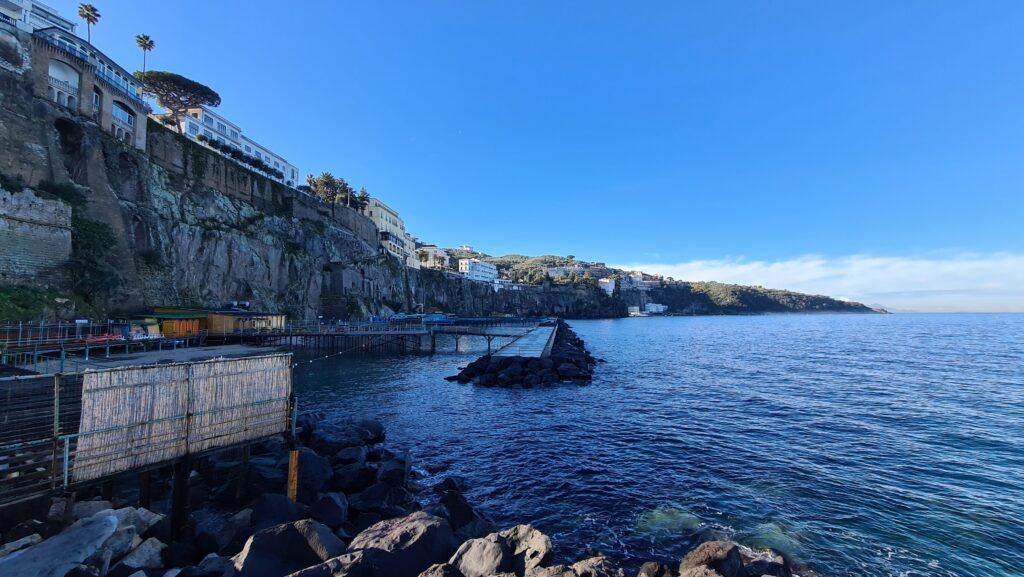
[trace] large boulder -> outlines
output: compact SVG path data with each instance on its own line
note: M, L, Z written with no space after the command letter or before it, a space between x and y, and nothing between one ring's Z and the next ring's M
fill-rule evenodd
M667 565L651 561L643 564L638 573L637 577L673 577L672 569Z
M283 462L275 456L268 455L264 456L254 457L250 460L245 489L249 495L259 495L264 493L281 491L285 489L287 482L287 461Z
M75 502L72 507L72 515L75 520L93 516L101 511L112 509L111 501L97 500L91 501L83 501Z
M556 565L549 567L536 567L526 571L523 577L577 577L576 573L571 569L573 568L563 565Z
M515 558L515 570L519 575L532 568L549 565L553 557L553 550L550 538L530 525L522 524L500 532L499 536L506 540Z
M421 573L418 577L463 577L462 573L457 569L451 565L447 564L435 564L430 567Z
M408 504L411 499L410 493L401 487L396 487L383 483L377 483L358 493L349 496L348 500L350 508L358 512L376 511L380 512L389 507L402 507Z
M251 536L241 551L232 558L240 577L280 577L323 562L344 552L344 544L325 526L313 520L304 520L291 523L286 523L262 530Z
M19 550L27 548L42 542L42 537L38 534L33 534L5 543L0 549L0 557L4 557Z
M558 366L557 372L562 378L571 379L579 377L581 373L578 367L574 364L568 362L564 362Z
M106 556L111 562L115 562L119 560L131 551L141 545L142 541L138 536L138 532L135 526L128 524L124 524L117 529L89 559L90 562L94 562Z
M334 474L329 460L321 456L311 449L304 447L299 449L299 468L298 499L305 504L313 501L321 490Z
M334 557L317 565L312 566L288 575L287 577L373 577L373 567L362 551L349 553Z
M377 478L378 482L385 483L394 486L404 486L408 478L410 470L410 463L408 459L404 457L397 457L382 463L378 471Z
M366 462L367 456L367 449L363 446L356 447L347 447L337 452L334 458L334 463L345 465L355 463L361 464Z
M313 433L309 441L310 447L319 452L326 454L335 454L345 448L365 445L364 438L365 434L360 428L346 425L333 425L331 426L320 426Z
M364 490L375 482L376 478L376 471L364 462L356 462L349 464L335 467L332 479L330 485L333 489L342 491L348 494Z
M480 537L495 532L496 528L491 520L474 509L459 491L453 490L447 490L442 496L440 501L446 511L446 516L456 535L461 539L470 539Z
M123 568L134 570L147 569L157 569L163 567L161 552L167 546L156 538L148 538L121 560L119 565Z
M452 556L448 563L457 569L465 577L487 577L491 575L512 571L514 567L514 556L507 542L497 534L492 534L485 537L470 540L463 543Z
M680 563L679 572L681 574L688 570L702 567L706 567L724 577L745 577L745 573L739 547L734 543L726 541L708 541L700 545L684 557Z
M620 568L614 565L608 558L602 555L597 556L582 560L571 566L578 577L625 577L625 572Z
M311 507L313 518L334 529L338 528L346 522L348 518L348 503L344 494L338 493L326 493L321 495Z
M780 577L792 577L792 571L790 562L783 553L773 549L761 550L740 549L740 553L744 564L745 575L757 577L763 576Z
M62 532L42 542L0 558L0 575L9 575L21 577L61 577L94 554L113 534L118 526L118 519L113 515L99 515L80 520Z
M348 552L354 552L363 550L372 560L379 573L391 577L415 577L435 563L443 563L451 556L457 545L454 535L447 521L441 518L419 511L404 517L385 520L375 524L358 534L349 545Z
M382 423L378 421L370 419L364 419L355 422L354 425L360 430L364 443L369 444L376 444L385 441L385 429Z
M296 504L283 494L268 493L261 496L254 502L250 519L251 527L255 532L270 527L299 520L303 517Z

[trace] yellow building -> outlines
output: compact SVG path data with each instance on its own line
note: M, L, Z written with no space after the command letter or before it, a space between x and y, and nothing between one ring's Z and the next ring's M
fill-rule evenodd
M248 311L215 311L209 313L207 317L207 330L209 335L228 335L251 330L261 330L284 329L286 325L286 315L275 313L267 313Z

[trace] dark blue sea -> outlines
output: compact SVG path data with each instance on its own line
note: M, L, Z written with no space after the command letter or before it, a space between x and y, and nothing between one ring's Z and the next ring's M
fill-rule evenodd
M447 473L464 477L471 487L467 496L503 526L528 521L552 537L562 560L571 560L587 547L603 550L634 570L644 559L675 561L703 536L724 535L749 546L778 548L804 564L804 572L828 575L1024 576L1024 315L902 314L898 315L799 315L650 318L570 322L596 356L604 359L591 385L519 390L492 389L446 382L442 378L477 356L482 345L426 356L341 356L297 368L297 389L302 409L321 409L333 418L376 417L386 423L390 448L409 451L418 467L450 465Z

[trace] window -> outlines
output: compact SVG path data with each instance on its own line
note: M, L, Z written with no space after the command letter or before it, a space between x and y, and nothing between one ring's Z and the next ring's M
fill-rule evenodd
M238 133L236 130L232 129L230 132L230 137L233 139L237 139L238 137Z
M217 142L222 145L226 144L225 143L224 139L218 136L217 138Z
M198 112L192 112L191 115L198 120L199 116Z
M190 135L195 136L198 134L198 126L195 124L190 122L188 125L188 131Z
M213 120L208 116L204 115L203 120L204 125L211 126L212 128L213 124Z
M223 133L226 132L226 127L224 123L218 122L217 123L217 130Z
M113 118L130 126L134 126L135 115L123 105L118 102L114 102L111 110Z
M274 164L275 168L280 168L280 166L279 162L275 161Z
M249 145L245 145L244 148L245 152L247 153L251 153L251 148Z
M212 132L208 130L204 130L204 136L209 139L211 139L213 138L213 134Z
M260 151L256 149L255 153L255 157L258 159L262 160L262 156Z

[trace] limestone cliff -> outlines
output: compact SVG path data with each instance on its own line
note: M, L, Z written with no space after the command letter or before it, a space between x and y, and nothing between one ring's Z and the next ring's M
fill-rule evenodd
M146 154L107 136L92 120L33 95L26 79L0 70L0 174L21 179L29 188L40 188L41 183L75 183L85 200L73 208L79 216L106 224L114 234L104 257L111 265L109 290L80 295L97 308L114 313L140 311L155 305L219 306L230 300L251 300L257 308L286 311L294 318L360 318L386 311L415 311L427 306L462 314L485 315L497 312L538 315L621 316L626 309L595 289L564 287L495 291L491 286L436 272L411 270L381 250L373 222L352 210L319 204L151 122ZM20 278L20 283L67 291L75 289L74 279L62 283L57 275Z

